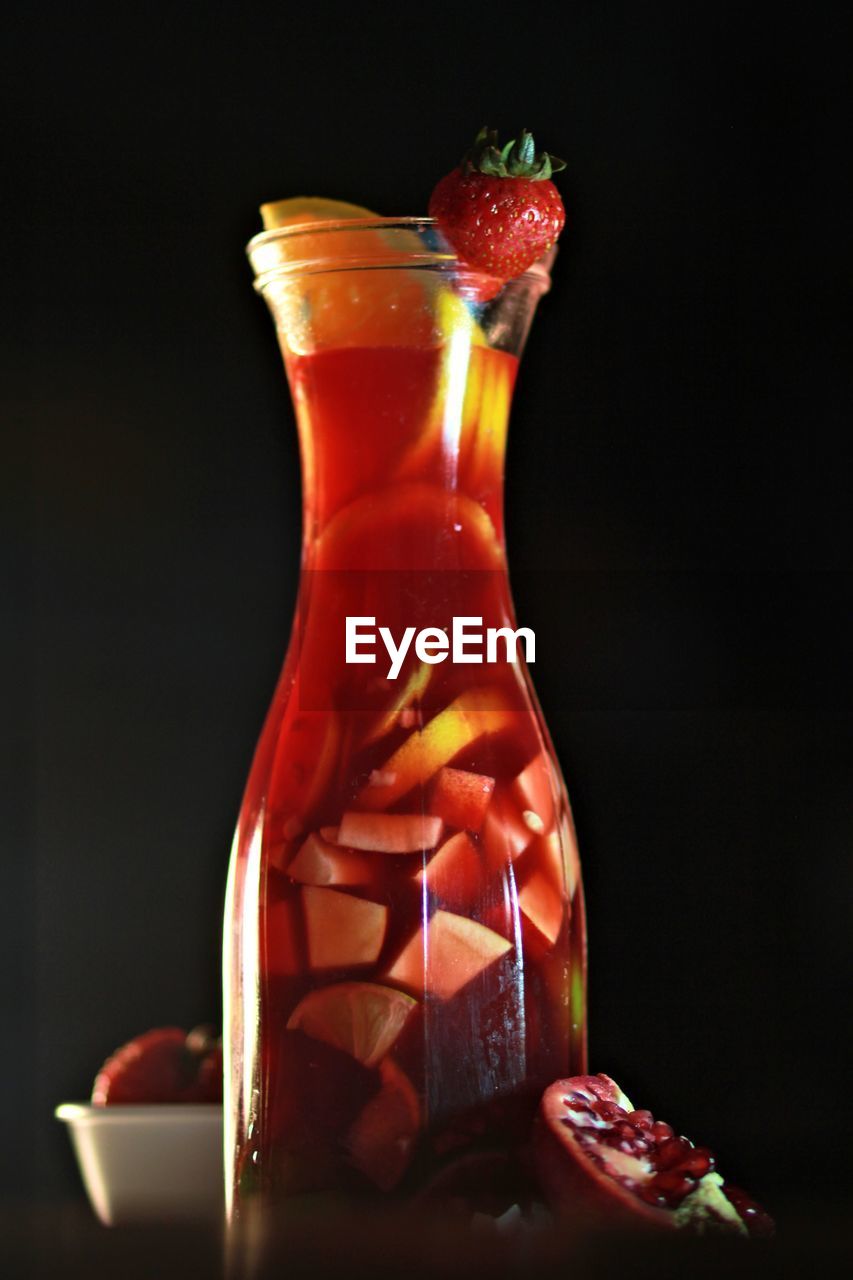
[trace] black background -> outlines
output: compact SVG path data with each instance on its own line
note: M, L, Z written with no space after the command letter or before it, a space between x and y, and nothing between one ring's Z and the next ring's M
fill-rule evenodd
M535 681L569 781L581 842L589 904L591 1065L614 1074L632 1096L718 1151L723 1168L786 1220L827 1217L844 1202L852 1138L844 1043L848 1018L851 863L851 562L849 397L842 370L842 312L850 276L849 61L841 35L844 6L586 3L499 17L487 8L284 5L19 6L8 9L6 260L4 511L10 587L3 594L10 806L3 839L4 1131L3 1192L45 1200L81 1195L66 1135L50 1117L55 1102L86 1096L96 1067L115 1045L153 1024L219 1020L219 921L231 828L288 632L298 562L299 488L294 428L272 329L242 254L262 200L301 192L349 198L386 214L424 212L430 190L485 120L507 131L524 124L569 163L561 183L570 215L551 293L541 306L521 370L508 463L507 527L519 615L539 638Z

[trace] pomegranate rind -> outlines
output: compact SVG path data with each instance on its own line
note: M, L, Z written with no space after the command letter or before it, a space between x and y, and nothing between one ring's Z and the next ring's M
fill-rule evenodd
M287 1022L287 1030L298 1031L349 1054L367 1068L375 1068L391 1049L417 1004L416 1000L402 991L382 985L368 982L343 982L320 988L306 995L295 1008Z
M666 1230L675 1228L674 1213L647 1204L596 1165L584 1152L571 1127L564 1123L567 1112L564 1098L571 1093L588 1090L604 1101L616 1103L627 1111L634 1109L614 1081L605 1076L581 1076L557 1081L546 1089L542 1097L534 1133L534 1152L538 1176L549 1206L560 1217L573 1218L582 1217L621 1222L625 1225L642 1224Z
M571 1097L580 1093L595 1102L614 1103L627 1113L634 1111L631 1103L608 1076L578 1076L553 1083L543 1094L534 1130L533 1148L540 1185L552 1210L560 1217L582 1217L629 1226L643 1226L665 1231L684 1229L700 1234L711 1231L750 1235L748 1222L727 1195L723 1179L712 1167L679 1202L669 1207L648 1203L635 1190L673 1164L657 1166L651 1154L637 1154L620 1142L614 1145L598 1141L595 1135L608 1129L609 1120L599 1115L590 1123L575 1123L570 1113L580 1108L568 1106ZM756 1218L761 1217L762 1232L766 1235L771 1220L752 1201L748 1202ZM692 1145L683 1140L690 1156ZM669 1139L658 1138L665 1148Z

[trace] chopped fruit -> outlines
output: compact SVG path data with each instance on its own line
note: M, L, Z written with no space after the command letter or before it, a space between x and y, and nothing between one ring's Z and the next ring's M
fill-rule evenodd
M297 1030L332 1047L348 1053L365 1067L372 1068L379 1064L392 1047L418 1002L399 990L368 982L345 982L320 988L307 994L295 1008L287 1023L287 1030Z
M290 977L300 972L301 968L295 904L290 899L280 899L268 905L266 913L265 949L265 971L275 977Z
M546 153L537 156L533 137L524 129L519 138L499 149L496 132L483 128L461 164L438 183L429 201L429 212L463 261L502 282L520 275L554 245L565 223L565 210L559 193L550 179L553 172L566 166Z
M570 899L574 894L580 878L580 869L577 843L571 819L567 817L562 818L557 828L534 842L532 848L544 869L550 877L554 887L561 893L565 890Z
M503 695L491 688L470 689L458 697L428 723L422 731L414 731L380 770L384 775L393 775L394 780L383 785L363 787L358 802L370 810L386 809L417 785L423 785L456 756L486 734L495 734L507 728L513 721L513 713Z
M431 811L440 816L447 825L476 832L480 829L495 786L495 779L486 775L444 767L439 770L434 783L430 804Z
M533 824L528 819L528 825L539 834L550 831L554 822L555 810L554 799L556 782L552 767L546 754L542 752L521 771L512 784L512 793L521 809L537 816L541 825Z
M351 272L292 272L297 263L322 262L339 259L404 267L407 261L406 249L418 249L418 239L397 232L385 237L380 226L364 226L378 218L371 210L345 202L316 197L296 197L261 205L261 215L267 236L254 240L249 252L257 278L277 290L276 307L282 338L290 352L352 346L428 346L434 338L428 292L436 286L419 271L396 270L392 286L382 272L363 271L355 280ZM350 221L363 224L348 228Z
M582 1215L625 1226L642 1224L668 1229L681 1228L697 1233L719 1231L745 1235L772 1234L772 1221L755 1204L735 1188L729 1189L715 1169L715 1158L707 1148L695 1147L686 1137L676 1137L670 1125L656 1121L649 1110L636 1110L612 1079L602 1074L556 1081L545 1092L541 1101L535 1140L536 1162L541 1184L552 1209L559 1215Z
M430 894L453 910L464 910L473 906L482 894L484 881L482 858L465 831L459 832L444 843L428 864L417 873L416 880L421 886L425 885Z
M356 849L390 854L420 852L434 848L441 837L442 825L441 818L422 814L382 814L348 811L342 816L338 837L340 844Z
M503 467L510 411L518 364L510 359L493 359L485 360L474 358L471 364L463 409L462 452L460 459L460 472L465 491L474 494L487 493L500 486Z
M420 1102L411 1081L392 1059L386 1058L380 1065L380 1090L364 1107L351 1127L344 1141L351 1163L383 1191L390 1191L397 1185L408 1167L421 1121Z
M367 734L362 745L368 745L384 736L399 725L405 727L403 720L405 713L414 710L413 706L424 695L433 671L433 666L419 662L413 669L400 692L396 694L389 706L377 720Z
M449 999L496 961L513 948L511 943L482 924L440 909L431 918L424 933L423 927L409 941L388 971L387 980L441 999Z
M264 229L269 230L296 225L308 224L325 221L342 221L354 219L370 219L376 216L369 209L346 202L318 197L292 197L287 199L265 203L260 208Z
M565 915L565 901L555 889L550 879L543 871L536 869L518 893L519 907L525 916L549 945L554 945L559 935Z
M91 1102L97 1106L115 1105L200 1103L220 1101L222 1096L222 1069L221 1042L213 1038L208 1028L198 1028L187 1034L183 1029L168 1027L151 1030L135 1038L109 1057L95 1077Z
M328 843L334 845L338 843L338 836L339 828L336 826L321 827L319 833L322 839Z
M330 889L306 886L302 891L306 927L309 963L312 969L326 969L373 963L378 957L385 937L388 910L386 906Z
M438 571L442 569L501 570L505 564L504 553L489 515L477 501L460 492L449 492L438 485L419 481L402 482L383 492L381 502L371 491L337 511L324 526L315 546L315 566L317 570L397 571L414 572L422 570ZM443 533L441 544L437 543L436 530Z
M534 837L534 833L508 793L497 790L483 824L482 840L487 862L491 870L498 872L503 871L507 865L513 862L527 849Z
M287 868L288 875L295 881L309 885L359 885L368 883L372 877L371 861L362 855L338 848L335 843L330 843L319 833L311 833L304 842L296 856ZM334 832L337 837L337 828L331 828Z

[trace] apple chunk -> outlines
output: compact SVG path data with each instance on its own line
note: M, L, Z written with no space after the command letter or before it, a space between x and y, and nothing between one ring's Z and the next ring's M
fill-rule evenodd
M371 860L361 854L338 848L318 833L313 833L308 836L287 868L287 874L295 881L309 885L360 885L368 883L372 877Z
M527 849L534 837L534 832L526 818L508 792L497 789L485 818L481 838L487 861L491 870L501 872Z
M344 1143L350 1162L383 1191L390 1191L398 1184L410 1161L420 1125L420 1104L418 1096L410 1080L390 1057L380 1063L380 1089L366 1104L348 1131Z
M514 713L503 694L491 688L467 690L440 712L421 730L415 730L377 772L376 780L367 783L358 796L359 805L373 811L386 809L415 787L426 783L456 756L484 735L498 733L512 724Z
M537 834L545 834L553 828L555 812L554 797L554 788L556 784L553 768L547 754L543 751L528 764L515 779L512 785L512 793L522 811L527 815L534 815L538 823L528 818L528 823Z
M309 964L313 970L337 968L374 963L378 958L385 935L387 920L387 907L333 889L305 886L302 891L307 938Z
M433 915L424 931L423 927L411 938L388 971L387 981L442 999L449 999L513 948L512 943L478 922L440 909Z
M381 853L405 853L418 852L434 848L440 838L443 824L439 817L420 814L382 814L348 811L343 814L338 831L338 842L350 848Z
M542 870L536 869L519 891L518 898L519 909L550 947L555 943L561 930L565 913L565 901L555 889L551 880Z
M420 869L415 878L421 886L425 885L429 893L453 910L464 910L473 906L482 893L484 882L483 866L480 855L467 833L463 831L455 834L440 847L425 868Z
M481 827L495 787L495 779L489 776L446 766L439 770L434 782L430 804L431 811L441 817L446 824L452 827L477 832Z

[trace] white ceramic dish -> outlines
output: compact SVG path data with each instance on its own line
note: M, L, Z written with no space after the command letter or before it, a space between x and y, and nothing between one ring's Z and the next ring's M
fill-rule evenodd
M67 1103L57 1107L54 1115L68 1126L88 1196L99 1219L107 1225L144 1221L179 1221L222 1218L224 1197L223 1156L223 1114L221 1105L178 1105L94 1106L90 1104Z

